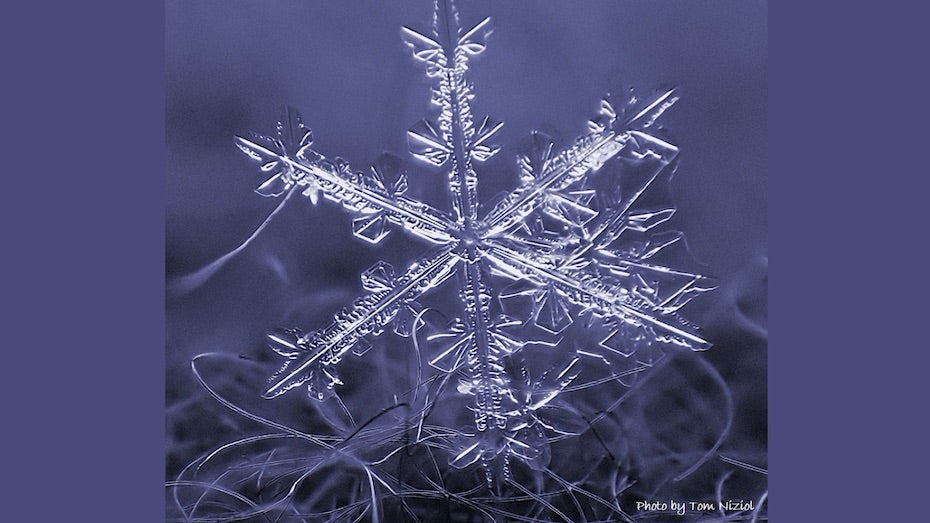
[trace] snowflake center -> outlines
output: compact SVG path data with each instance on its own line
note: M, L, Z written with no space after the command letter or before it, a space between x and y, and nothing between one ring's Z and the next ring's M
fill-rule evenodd
M459 235L460 243L467 247L475 246L481 243L484 239L476 229L468 224L461 231Z

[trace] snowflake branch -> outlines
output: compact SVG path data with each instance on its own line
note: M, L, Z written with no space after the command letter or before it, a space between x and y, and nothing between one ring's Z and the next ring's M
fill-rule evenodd
M712 345L685 326L674 325L680 320L658 304L653 303L645 296L635 294L600 274L596 274L584 269L573 269L557 268L529 257L497 240L490 239L485 242L488 247L486 257L490 263L507 274L520 278L526 278L542 286L551 285L575 304L598 312L605 315L647 324L664 332L671 342L697 350L706 350Z
M610 102L611 94L602 102L598 116L589 123L590 133L577 139L573 145L554 157L550 157L551 146L538 158L535 165L526 165L522 183L506 198L488 212L482 220L481 235L485 237L497 236L520 223L553 193L563 190L583 178L587 173L600 169L606 162L625 150L639 147L639 140L665 143L641 131L653 126L657 118L678 99L672 88L643 103L635 97ZM617 98L628 93L622 93L612 97Z
M395 279L392 285L357 299L350 310L345 310L337 315L329 327L312 335L303 336L292 342L272 337L272 340L284 345L284 349L274 349L289 359L262 396L273 398L307 381L315 365L331 366L337 364L345 354L365 336L379 330L394 319L403 306L417 299L420 295L442 283L451 273L458 260L452 253L450 247L444 247L433 255L413 263L405 273Z
M484 237L497 236L519 224L547 199L549 194L568 187L579 180L590 171L596 170L622 150L626 142L630 139L629 135L618 135L612 131L604 131L582 136L569 148L550 160L546 161L545 169L536 176L532 182L518 187L488 213L481 221L480 234Z
M655 163L655 167L646 178L644 182L630 195L617 205L600 214L594 220L594 224L588 228L586 236L591 237L591 242L584 242L569 253L561 257L558 265L563 266L567 265L589 253L606 247L616 240L623 232L631 227L631 222L638 221L630 215L630 209L659 176L662 171L677 157L678 149L674 146L653 136L633 130L629 135L633 138L632 143L627 141L627 148L634 145L637 149L636 154L642 157L650 157ZM671 216L672 209L661 221L655 220L649 224L648 228L655 226ZM641 231L646 229L640 226Z
M474 397L473 408L477 433L473 436L463 435L461 445L462 449L452 460L452 465L461 468L480 461L484 470L488 487L492 489L496 482L496 473L500 473L505 481L510 478L509 463L511 452L508 436L512 418L522 410L518 404L504 366L504 358L516 349L516 344L498 331L499 324L491 318L490 306L491 296L482 276L481 264L477 256L477 250L471 246L464 261L462 295L465 311L465 359L467 366L468 384L464 391Z
M447 243L454 239L459 227L447 218L445 214L424 203L409 198L401 194L393 194L373 179L367 179L360 173L351 171L346 164L337 159L336 163L330 162L307 147L302 148L294 157L286 151L277 152L259 143L259 138L253 139L236 136L236 142L240 149L255 161L261 162L263 172L276 172L262 187L270 186L270 182L279 181L287 187L296 185L305 187L304 194L314 200L321 191L327 199L339 204L362 220L361 226L368 226L369 230L383 225L380 221L386 220L419 237L435 243ZM384 233L362 237L375 242L383 238Z
M425 120L407 132L412 155L438 167L449 162L448 171L449 195L457 224L469 224L477 218L477 176L472 165L472 160L482 161L491 157L499 149L488 146L486 142L501 127L501 123L487 117L476 130L469 101L475 96L466 76L469 58L482 52L486 47L486 39L491 34L490 19L486 18L462 36L457 10L452 3L436 2L433 23L433 39L408 28L403 28L404 41L411 47L415 59L425 63L427 76L436 79L436 87L433 91L432 102L440 108L437 125Z

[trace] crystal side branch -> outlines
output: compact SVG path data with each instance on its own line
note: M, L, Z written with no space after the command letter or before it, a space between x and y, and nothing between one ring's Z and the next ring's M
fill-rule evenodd
M236 137L237 146L260 165L267 178L256 191L263 196L277 197L298 189L315 204L321 196L337 204L353 217L353 232L359 238L377 245L396 227L434 247L398 275L383 261L361 275L365 293L323 329L309 333L292 328L269 335L270 346L286 360L263 395L270 399L305 384L311 398L322 401L335 395L339 364L349 352L361 357L371 346L367 338L379 335L388 327L401 336L415 335L422 321L420 301L440 286L457 285L462 307L452 325L429 336L441 346L427 361L445 378L459 377L459 388L434 394L464 394L474 415L472 430L460 432L450 444L452 466L482 465L488 485L510 478L514 459L536 470L548 465L548 433L567 434L572 430L547 419L556 410L557 398L578 377L584 357L595 362L635 362L634 369L648 368L668 345L703 350L711 345L676 312L693 297L714 287L704 276L663 266L657 256L680 239L679 234L653 232L674 214L674 206L644 204L642 196L673 168L679 149L654 134L657 119L678 99L673 89L642 99L627 89L607 96L585 134L559 153L550 137L533 132L530 150L518 159L519 184L482 215L479 211L477 164L500 151L491 141L503 123L487 116L476 121L470 108L475 92L467 77L471 58L484 52L492 29L489 17L465 32L453 2L435 2L431 34L403 27L402 37L433 83L431 102L439 111L435 120L424 120L409 129L408 140L411 156L446 174L449 213L405 196L408 184L396 158L384 156L367 172L355 171L342 159L329 159L312 149L312 134L296 111L288 110L272 136ZM604 335L592 343L550 343L549 350L565 352L559 363L535 378L528 372L522 349L533 340L513 328L531 326L558 337L580 319ZM597 175L608 162L624 163L624 178Z

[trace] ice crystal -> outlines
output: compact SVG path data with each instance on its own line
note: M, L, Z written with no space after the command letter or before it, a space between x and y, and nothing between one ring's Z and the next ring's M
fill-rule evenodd
M270 399L303 385L311 398L323 402L337 398L341 360L364 356L371 348L370 339L390 330L401 336L427 335L429 351L427 361L434 374L419 420L421 436L431 407L443 394L464 397L461 407L472 412L471 429L432 434L446 439L450 465L459 469L480 463L488 486L511 479L514 461L540 471L549 464L551 438L583 431L584 423L561 398L563 391L597 385L605 379L576 383L584 366L607 368L607 378L629 384L638 373L654 364L670 346L702 351L711 345L677 311L694 296L713 287L704 276L662 265L661 254L681 239L679 233L659 232L676 208L646 195L673 172L679 149L659 136L657 119L679 99L673 88L642 97L628 88L607 94L584 134L562 150L544 133L533 132L527 152L518 158L519 184L494 202L478 202L479 165L499 152L493 137L503 124L491 117L476 117L472 111L474 88L467 78L472 58L484 52L492 30L489 18L464 31L453 3L436 2L431 33L402 28L403 39L432 82L431 101L439 115L415 124L407 133L411 156L444 175L449 211L406 196L408 181L395 159L386 156L368 170L355 170L345 161L314 150L312 133L295 110L288 109L271 136L236 137L237 146L260 166L266 177L256 192L275 198L298 191L315 205L322 197L341 206L352 218L354 236L376 245L396 228L422 241L425 252L399 271L382 261L360 276L365 293L334 317L330 325L308 333L294 327L269 334L269 345L285 360L263 394ZM426 327L423 302L438 292L457 292L461 310L443 311L454 320L447 325ZM531 357L546 361L545 370L530 364ZM528 346L542 347L533 355L524 354Z

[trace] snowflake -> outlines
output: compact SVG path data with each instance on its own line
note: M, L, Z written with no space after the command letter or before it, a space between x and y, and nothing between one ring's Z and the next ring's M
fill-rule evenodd
M269 334L270 346L285 359L283 366L271 379L263 397L273 398L304 385L311 398L323 402L337 397L340 362L351 355L362 357L372 347L369 340L389 328L399 335L417 338L426 329L432 380L428 402L447 394L465 398L472 428L434 433L447 440L451 465L460 469L480 462L488 485L510 478L515 460L539 471L548 466L550 435L570 435L579 431L571 406L559 400L563 392L601 384L606 379L578 381L584 367L607 369L607 379L627 384L672 346L701 351L711 346L676 312L694 296L713 287L704 276L663 266L660 256L681 239L677 232L655 232L676 210L644 195L674 170L678 148L657 136L657 118L678 99L673 89L643 97L627 89L607 95L586 133L559 152L550 137L533 132L529 152L518 158L519 184L502 198L479 205L477 165L499 152L492 139L503 123L489 117L474 118L471 107L475 92L467 77L471 58L484 52L491 27L489 18L463 32L454 4L436 2L430 35L403 27L403 38L433 83L431 100L439 116L416 124L407 134L412 157L447 176L448 212L407 196L408 180L395 161L384 158L366 172L353 170L344 160L327 158L312 148L312 134L296 111L288 109L272 136L237 137L237 146L260 165L267 178L256 191L263 196L282 197L298 191L316 205L321 197L340 205L353 219L354 236L376 245L397 228L425 243L424 253L399 272L383 261L360 275L366 293L337 315L329 326L310 333L291 328ZM461 308L450 312L454 320L437 328L426 326L424 301L455 286ZM422 433L429 409L423 407L419 425Z

